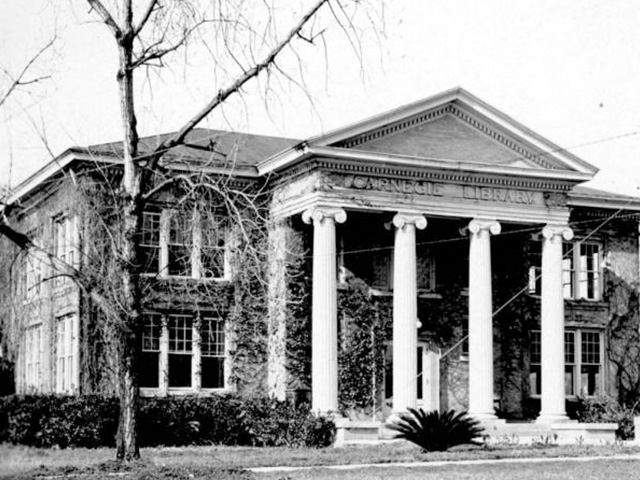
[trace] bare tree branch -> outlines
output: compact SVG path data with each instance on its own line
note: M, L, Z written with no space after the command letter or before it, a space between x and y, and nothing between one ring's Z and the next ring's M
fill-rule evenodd
M228 87L219 91L217 95L211 99L207 105L203 108L193 117L177 132L172 136L160 144L149 157L151 157L151 162L150 167L154 168L162 154L171 148L182 143L188 133L196 127L200 122L229 97L240 90L244 84L256 77L264 70L274 63L277 56L298 34L306 24L324 4L329 3L329 0L318 0L307 12L282 40L269 52L263 60L257 63L251 68L247 70Z
M40 49L25 65L17 76L14 79L9 72L4 69L3 70L6 76L13 80L7 91L0 95L0 108L2 106L12 93L18 87L35 83L50 78L49 75L37 77L29 80L24 80L25 75L41 55L50 48L52 47L57 38L54 36L51 40Z
M133 34L134 38L138 36L148 21L156 7L161 8L163 7L159 4L159 0L150 0L144 13L138 25L134 29Z
M100 0L87 0L92 9L96 11L102 19L105 24L111 29L116 39L118 40L123 37L123 32L113 18L111 14L103 4Z

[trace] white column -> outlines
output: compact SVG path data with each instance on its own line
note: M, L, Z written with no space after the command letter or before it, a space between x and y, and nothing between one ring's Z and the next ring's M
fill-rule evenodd
M336 260L336 239L335 222L342 223L347 220L345 210L338 208L314 207L303 213L303 221L314 224L312 291L312 410L321 413L336 411L338 406L337 321L337 283Z
M417 391L417 275L416 246L416 229L426 229L427 221L422 215L399 213L393 219L393 223L396 228L394 250L393 283L393 411L397 413L406 411L408 407L415 408Z
M565 225L548 225L543 228L541 312L541 410L537 423L550 423L568 420L565 409L565 393L564 378L565 374L564 341L564 308L562 262L563 252L562 246L563 239L568 240L574 237L572 230Z
M493 420L497 418L494 413L493 338L492 305L492 282L490 234L496 235L501 232L501 226L497 221L473 219L469 224L467 229L470 235L468 306L469 358L469 415L481 420Z

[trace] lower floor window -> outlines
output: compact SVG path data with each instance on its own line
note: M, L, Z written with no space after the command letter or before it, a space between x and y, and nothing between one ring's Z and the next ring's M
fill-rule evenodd
M38 391L41 386L41 368L42 346L42 325L35 325L26 329L25 334L25 385L28 391Z
M167 389L225 389L226 342L224 320L218 317L204 317L198 318L193 315L181 314L173 314L163 315L150 313L145 315L142 336L140 374L140 386L144 388Z
M603 388L602 363L603 356L602 351L603 345L601 332L597 330L579 329L565 331L564 337L565 355L565 395L593 396L601 394ZM540 395L542 382L541 367L541 331L532 331L530 347L530 390L532 395Z
M56 318L56 393L71 393L77 388L77 367L76 363L78 352L77 318L75 314L68 314Z

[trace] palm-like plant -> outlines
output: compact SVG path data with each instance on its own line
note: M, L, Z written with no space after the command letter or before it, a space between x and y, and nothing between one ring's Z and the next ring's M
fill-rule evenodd
M469 444L479 445L481 443L477 440L485 430L479 425L479 421L468 416L466 412L458 412L451 410L441 413L434 411L426 412L421 409L408 408L408 413L400 413L395 421L387 425L389 428L398 432L395 437L405 439L419 446L425 451L445 451L456 445Z

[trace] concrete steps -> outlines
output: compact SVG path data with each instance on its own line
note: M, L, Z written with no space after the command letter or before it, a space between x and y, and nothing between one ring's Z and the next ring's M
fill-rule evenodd
M496 443L530 444L534 443L547 444L605 444L615 442L615 432L618 427L616 423L580 423L573 421L550 424L539 424L531 422L509 422L502 420L483 422L487 442ZM366 444L376 444L393 441L395 432L386 428L384 423L375 421L354 421L347 419L341 418L336 420L337 434L335 446Z

